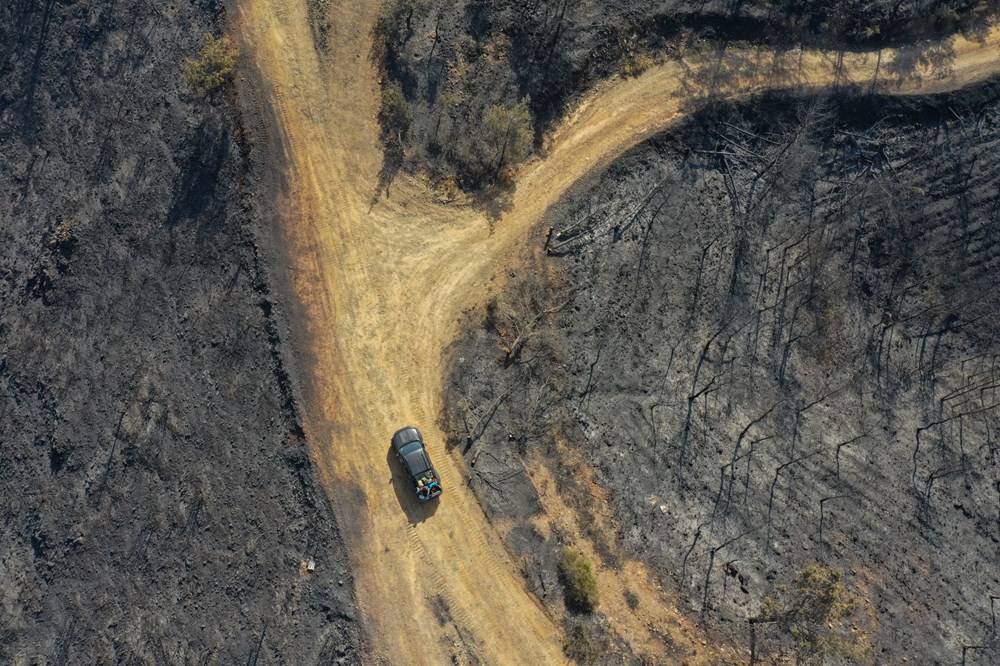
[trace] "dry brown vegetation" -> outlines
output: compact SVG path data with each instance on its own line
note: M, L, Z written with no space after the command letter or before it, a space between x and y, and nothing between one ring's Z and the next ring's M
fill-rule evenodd
M832 658L844 658L853 662L865 657L868 647L860 638L845 629L845 622L857 609L856 599L845 587L841 570L812 564L798 572L791 583L777 586L774 596L765 596L760 616L753 619L754 623L774 623L794 642L798 662L804 664L822 664Z

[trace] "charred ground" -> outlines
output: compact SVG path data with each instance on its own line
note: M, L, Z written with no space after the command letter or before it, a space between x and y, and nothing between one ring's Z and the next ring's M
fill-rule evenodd
M810 563L841 569L860 603L844 633L866 650L855 658L872 663L995 663L998 653L993 611L1000 586L996 566L1000 512L996 386L998 171L1000 100L995 83L948 97L893 99L840 90L822 97L770 95L740 104L714 104L672 131L641 145L570 194L550 215L550 253L531 275L517 275L454 348L444 423L470 463L470 482L494 516L515 521L509 544L525 559L527 580L558 607L553 558L566 535L542 536L531 524L539 499L525 469L542 464L571 475L560 489L595 528L585 535L610 566L619 548L650 563L679 589L688 607L714 629L772 659L793 645L776 623L764 623L763 600ZM565 451L584 454L619 517L616 529L602 530L593 496L576 491ZM512 355L512 341L527 331L527 338Z
M761 106L717 107L675 131L635 150L553 213L558 232L543 286L556 287L557 299L527 283L519 303L500 302L457 348L450 423L458 445L478 464L470 474L490 513L525 521L536 506L520 459L570 445L596 467L620 517L621 529L588 535L613 564L619 540L671 577L710 625L743 641L766 593L814 559L847 569L851 588L868 601L862 628L891 663L906 649L945 662L973 645L970 659L989 659L995 552L991 278L996 216L996 94L989 90L909 106L884 100L766 98ZM1 548L0 655L9 660L141 662L356 661L358 640L341 544L324 499L316 489L279 350L283 327L268 285L267 249L258 250L262 200L277 184L257 180L253 120L234 112L230 99L193 97L180 86L180 62L212 26L216 5L90 7L23 1L0 14L0 140L4 159L0 270L0 489L6 502ZM511 62L504 11L539 19L531 10L495 4L453 16L466 63L497 67L498 76L463 92L479 73L445 58L432 73L457 64L466 107L444 117L428 105L414 114L413 137L426 142L437 122L462 122L454 146L492 103L510 106L532 92ZM571 92L643 54L646 16L626 16L594 70L576 64L558 73L573 82L534 112L534 130L557 116ZM547 540L522 521L511 537L539 594L559 604L553 536ZM595 51L552 2L527 58L536 70L568 42ZM628 652L599 622L571 627L571 638L596 628L595 644ZM762 650L781 649L784 640L769 626L760 629ZM324 2L315 2L318 44L330 30ZM510 320L526 314L529 336L519 342ZM416 53L443 49L436 30ZM463 40L468 18L485 39ZM420 14L419 35L426 35L434 14ZM617 24L613 6L593 24ZM304 576L301 562L312 555L319 568ZM574 498L571 468L562 490Z
M355 663L359 641L344 550L325 497L315 482L280 351L283 323L269 287L266 194L275 184L261 180L253 117L239 114L230 91L203 98L182 83L182 60L196 53L203 34L220 27L221 3L77 3L7 2L0 12L0 457L0 661L7 663ZM315 558L315 573L304 572L301 562Z
M467 191L509 183L509 174L497 166L501 151L484 130L490 108L497 104L509 109L526 100L531 113L525 126L537 138L566 112L577 95L605 77L636 75L661 58L679 55L706 42L742 41L780 47L798 44L841 47L898 44L980 27L984 16L997 8L996 2L922 0L906 4L881 0L762 2L619 1L581 2L570 0L479 2L445 2L441 0L395 0L386 4L379 30L378 58L387 70L383 85L388 89L398 84L411 110L412 122L405 122L401 146L396 131L387 132L389 169L402 167L425 171L438 182L443 197L454 197L456 185ZM316 31L322 35L323 23L317 16Z

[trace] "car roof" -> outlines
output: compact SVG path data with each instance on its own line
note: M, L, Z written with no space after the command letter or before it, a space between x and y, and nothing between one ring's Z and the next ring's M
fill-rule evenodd
M422 445L414 450L409 452L403 456L412 476L416 477L432 469L431 465L428 457L426 451Z

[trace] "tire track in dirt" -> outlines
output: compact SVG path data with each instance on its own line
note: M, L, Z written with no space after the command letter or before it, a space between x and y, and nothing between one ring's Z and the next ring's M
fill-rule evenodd
M771 52L736 48L688 56L686 62L669 61L634 79L610 81L597 87L551 135L544 155L523 167L511 209L496 223L494 234L483 216L470 208L435 204L425 184L401 175L392 186L392 196L372 203L381 164L376 117L379 101L377 75L369 59L376 2L331 2L330 51L320 55L313 45L305 0L241 0L236 20L242 41L261 77L283 151L274 167L285 170L288 188L278 205L288 250L290 282L306 316L297 337L307 342L310 368L302 368L304 424L318 469L348 544L361 618L370 640L372 663L441 663L452 657L492 663L564 663L558 627L531 594L497 534L466 487L460 463L445 452L436 422L441 406L442 352L455 336L459 313L487 297L489 279L515 254L552 204L581 178L668 125L699 99L750 94L769 88L812 88L853 81L903 94L952 89L1000 71L1000 32L993 30L976 43L961 38L950 41L951 62L945 65L913 58L914 72L889 69L898 53ZM388 441L393 430L410 423L421 426L447 488L440 503L416 506L400 479L393 480Z

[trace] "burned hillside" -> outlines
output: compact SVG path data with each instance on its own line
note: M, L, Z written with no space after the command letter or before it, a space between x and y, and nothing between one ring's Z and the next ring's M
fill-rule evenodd
M803 647L765 605L811 564L844 572L844 584L859 601L844 635L861 648L852 658L868 663L997 663L998 649L994 610L1000 590L1000 473L997 437L997 270L1000 215L1000 97L995 83L950 96L896 99L843 91L817 97L771 94L741 103L717 103L629 153L589 182L581 183L548 216L554 230L541 269L511 278L516 292L542 293L528 307L513 305L537 329L512 358L505 325L488 312L479 313L453 351L443 421L470 463L470 481L492 514L520 521L510 541L535 589L545 588L554 544L533 533L529 518L537 501L523 464L559 466L567 446L589 460L619 519L616 534L588 534L613 565L616 547L647 562L678 588L692 613L766 660Z
M740 42L775 47L802 45L832 48L892 45L979 28L997 7L995 0L985 2L925 0L907 3L860 0L848 2L704 2L644 0L640 2L552 0L541 2L445 2L441 0L396 0L386 3L378 27L377 58L385 70L384 126L389 171L403 166L426 173L437 181L443 197L454 197L456 185L468 191L511 184L512 171L523 158L500 149L504 142L491 140L489 128L494 107L510 112L525 103L528 112L511 123L536 140L565 114L579 94L607 77L635 76L665 57L680 57L712 44ZM317 18L313 29L320 35L324 24Z
M274 185L260 178L253 118L241 116L232 87L203 95L183 81L183 60L197 55L204 33L222 30L221 3L63 3L25 1L6 3L0 9L0 493L0 662L20 664L355 663L359 641L345 552L323 491L317 487L279 350L284 327L269 284L266 223L271 213L252 195ZM314 558L312 574L302 563Z

